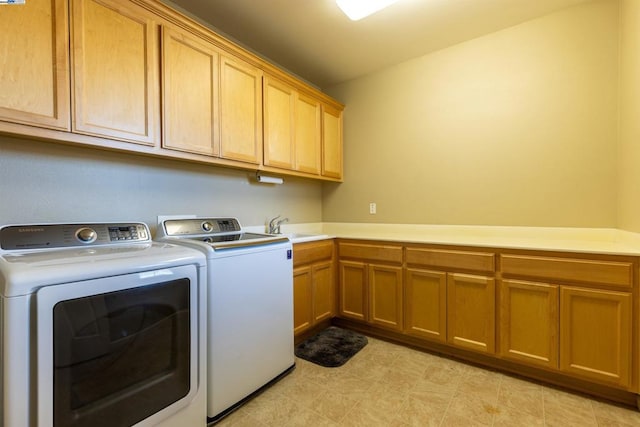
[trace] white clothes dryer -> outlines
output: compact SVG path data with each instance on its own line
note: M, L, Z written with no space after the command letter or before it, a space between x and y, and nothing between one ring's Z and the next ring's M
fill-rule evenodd
M206 262L203 254L182 246L151 242L149 228L142 222L123 223L49 224L12 225L0 227L0 351L1 387L0 425L7 427L107 427L150 426L177 427L206 425Z

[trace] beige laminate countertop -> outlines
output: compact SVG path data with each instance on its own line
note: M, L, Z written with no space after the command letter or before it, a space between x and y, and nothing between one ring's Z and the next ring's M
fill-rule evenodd
M346 223L327 223L286 224L282 226L283 234L289 235L293 243L331 238L348 238L395 242L440 244L517 249L563 251L574 252L640 256L640 234L612 228L583 228L537 227L474 226L403 224Z

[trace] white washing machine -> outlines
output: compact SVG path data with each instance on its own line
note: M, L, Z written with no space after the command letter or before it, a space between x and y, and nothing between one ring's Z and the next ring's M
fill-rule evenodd
M293 293L292 244L286 237L244 232L236 218L196 218L192 217L176 218L160 217L156 239L188 246L205 253L208 263L208 382L207 415L210 422L218 421L241 405L261 389L295 369L293 326Z
M202 254L182 246L152 242L148 228L144 223L127 223L45 224L13 225L0 227L0 351L1 387L0 425L7 427L29 427L206 426L206 261Z

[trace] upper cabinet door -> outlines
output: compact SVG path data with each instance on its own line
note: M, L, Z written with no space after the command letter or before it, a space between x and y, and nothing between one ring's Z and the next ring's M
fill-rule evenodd
M262 161L262 71L240 60L221 55L220 62L220 121L221 137L220 158L258 164Z
M157 143L159 132L159 112L158 47L157 26L146 12L129 1L119 0L72 0L72 71L74 95L73 112L73 132L102 136L153 146Z
M264 75L264 165L318 175L320 174L321 154L321 108L318 100L300 93L297 89L273 77Z
M265 76L264 81L264 165L288 169L294 169L294 116L296 97L296 93L293 88L273 78Z
M219 139L218 120L218 78L219 54L209 43L167 27L163 27L162 50L163 124L163 147L186 152L215 156L219 154L218 143Z
M322 162L322 175L326 177L342 179L343 162L342 159L342 111L327 105L323 105Z
M0 39L1 64L0 79L0 120L4 120L55 129L70 130L69 116L69 96L68 13L66 1L47 0L27 1L24 5L3 6L0 15L0 26L3 35Z
M313 98L299 93L296 100L295 117L295 169L298 171L319 175L321 166L321 136L322 132L321 123L321 111L320 102Z

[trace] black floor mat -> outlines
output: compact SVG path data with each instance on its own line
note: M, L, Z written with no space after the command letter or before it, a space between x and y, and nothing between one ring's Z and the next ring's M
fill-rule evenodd
M366 345L369 342L365 336L352 331L332 326L326 329L304 341L295 348L295 355L301 358L325 367L337 367L341 366Z

